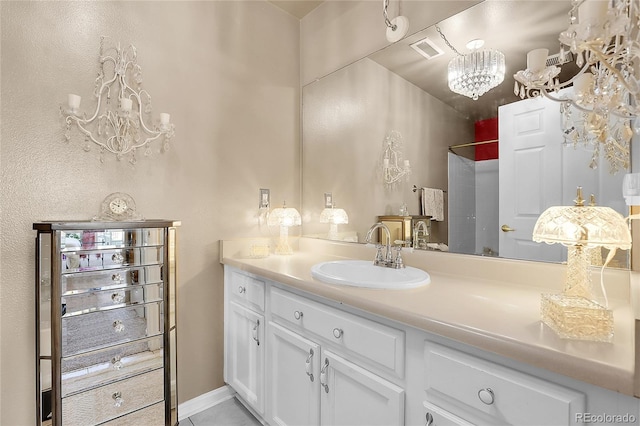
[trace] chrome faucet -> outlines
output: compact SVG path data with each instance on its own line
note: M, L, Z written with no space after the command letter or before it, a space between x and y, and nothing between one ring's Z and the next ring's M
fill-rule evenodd
M374 265L395 268L397 269L406 267L405 266L400 253L402 246L399 246L392 248L391 243L391 234L389 228L381 222L378 222L371 227L368 231L365 240L365 244L372 244L371 241L374 232L379 228L381 228L385 234L386 239L386 243L384 246L381 244L376 244L377 251L376 252L376 256L374 260ZM393 253L394 248L396 251L395 256ZM384 253L382 252L384 247Z
M413 233L413 248L426 248L426 242L427 244L426 238L429 234L428 229L428 225L423 220L419 220L414 226Z

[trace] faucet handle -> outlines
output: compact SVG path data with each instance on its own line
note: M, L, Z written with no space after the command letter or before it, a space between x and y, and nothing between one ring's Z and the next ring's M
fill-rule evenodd
M395 252L395 256L393 258L393 267L397 269L404 268L405 266L401 255L402 247L403 246L399 245L394 247Z

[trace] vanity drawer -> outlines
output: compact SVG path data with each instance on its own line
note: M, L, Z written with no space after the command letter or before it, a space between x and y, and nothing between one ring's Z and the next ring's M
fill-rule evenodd
M288 326L292 326L318 335L337 347L358 355L378 366L394 372L398 377L404 377L404 348L405 336L404 332L356 315L341 311L272 286L270 295L272 316L274 321Z
M566 425L575 424L576 414L584 412L585 402L584 394L472 356L428 341L425 346L426 378L426 391L428 399L444 408L461 404L469 408L464 412L475 413L482 419L491 418L490 423L522 425ZM476 423L477 419L469 419L472 423ZM452 412L460 412L453 407Z
M62 399L62 420L64 425L95 425L135 411L164 400L164 372L162 368L144 374Z
M89 272L85 272L70 274L63 274L61 278L62 286L62 296L92 290L120 288L130 285L153 283L159 283L163 281L161 265L154 265L142 267L113 269L107 271Z
M106 347L160 334L164 331L164 326L161 313L162 303L158 302L131 307L114 309L67 317L62 317L62 356L66 357Z
M163 287L161 283L138 286L131 286L107 290L85 292L73 295L65 296L64 301L66 304L66 315L69 316L96 311L111 309L118 307L138 305L150 302L155 302L162 301L163 293L162 294Z
M230 284L228 288L231 294L231 299L239 303L244 306L260 312L264 312L265 294L265 282L262 280L254 278L250 276L234 270L230 271Z
M71 357L62 358L61 363L62 376L61 381L62 397L124 379L163 367L163 335L131 343L116 346Z

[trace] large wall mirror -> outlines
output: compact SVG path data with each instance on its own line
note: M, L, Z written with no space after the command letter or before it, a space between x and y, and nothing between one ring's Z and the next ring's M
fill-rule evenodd
M571 205L576 195L576 187L581 185L586 196L594 194L598 205L608 205L626 216L628 211L621 193L624 170L612 175L604 161L596 168L589 167L592 152L588 147L565 146L560 123L560 104L541 99L521 99L514 94L514 73L526 68L526 55L529 50L544 47L552 54L559 52L558 34L568 27L569 1L485 1L422 31L411 31L408 37L303 87L302 208L304 236L327 238L332 225L321 219L326 200L325 193L331 193L335 207L346 210L349 221L332 227L331 238L362 243L369 228L382 217L420 216L423 212L422 188L443 192L443 215L438 220L424 217L430 228L425 249L551 262L566 261L566 249L532 242L531 235L534 221L549 205ZM462 53L468 52L465 46L471 39L483 39L487 47L505 53L506 69L504 82L476 100L450 92L447 83L447 65L455 55L451 46ZM524 129L536 143L551 145L550 153L519 163L513 159L505 129ZM401 166L409 159L410 174L392 185L383 183L384 150L391 139L402 154ZM487 126L496 128L496 135L482 141ZM627 267L627 252L618 258L617 266ZM486 157L492 148L500 152L498 158ZM566 64L562 73L576 72ZM420 45L426 56L410 45Z

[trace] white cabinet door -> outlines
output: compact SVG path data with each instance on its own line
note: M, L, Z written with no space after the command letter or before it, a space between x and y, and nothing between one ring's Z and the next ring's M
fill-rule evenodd
M264 344L264 317L233 302L228 303L227 350L226 360L227 364L227 381L242 398L260 414L264 412Z
M270 321L268 335L269 353L268 357L269 373L269 408L268 412L269 422L273 425L303 426L310 425L320 425L320 398L319 377L320 349L319 345Z
M327 350L322 352L322 361L320 377L321 393L321 425L370 426L385 426L404 425L404 390L397 386Z

